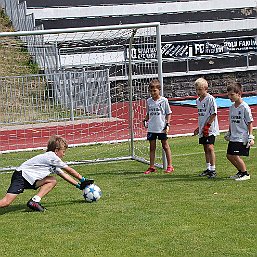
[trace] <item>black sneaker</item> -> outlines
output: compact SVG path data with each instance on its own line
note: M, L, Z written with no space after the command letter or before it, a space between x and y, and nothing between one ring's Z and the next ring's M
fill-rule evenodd
M81 190L85 189L85 187L90 186L88 185L94 184L94 180L92 179L86 179L85 181L81 182L80 187Z
M210 172L210 171L211 170L207 169L200 174L198 175L201 176L208 176Z
M246 172L241 172L240 176L234 180L239 181L249 180L250 178L250 174L249 174Z
M217 175L216 171L209 171L208 178L211 179L215 178Z
M243 172L239 171L234 175L233 175L228 178L235 179L240 178L240 177L242 173Z
M35 211L44 212L46 209L38 202L36 202L31 199L27 202L27 208L28 206L31 210Z

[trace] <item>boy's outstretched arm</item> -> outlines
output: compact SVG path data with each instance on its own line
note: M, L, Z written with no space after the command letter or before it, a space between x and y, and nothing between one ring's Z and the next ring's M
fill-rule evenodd
M80 174L72 168L68 166L64 168L63 168L67 173L63 172L58 174L58 175L71 184L82 190L87 186L94 183L94 180L85 178ZM80 182L77 182L73 177L77 178ZM68 172L70 174L67 174Z

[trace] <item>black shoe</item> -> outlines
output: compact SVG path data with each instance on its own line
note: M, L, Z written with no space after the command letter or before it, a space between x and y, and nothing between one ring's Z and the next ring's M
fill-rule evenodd
M216 177L217 175L216 171L209 171L209 173L208 178L211 179Z
M31 199L27 202L27 208L28 206L31 210L35 211L44 212L46 209L38 202L36 202Z
M81 182L80 187L81 190L85 189L85 187L90 186L88 185L94 184L94 180L92 179L86 179L85 181Z
M210 170L208 169L207 169L200 174L198 175L201 176L208 176L210 174Z
M234 175L233 175L228 178L235 179L240 178L242 173L243 172L239 171Z

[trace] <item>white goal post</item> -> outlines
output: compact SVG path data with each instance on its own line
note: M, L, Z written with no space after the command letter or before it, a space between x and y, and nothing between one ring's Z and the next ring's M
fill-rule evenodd
M69 29L61 29L13 32L0 32L0 55L6 59L5 69L0 75L0 140L1 138L0 153L5 153L13 151L24 151L34 149L45 149L48 138L53 134L63 135L71 146L88 145L82 158L71 163L95 163L104 161L132 159L148 163L148 145L145 141L146 131L142 123L145 113L145 101L148 96L148 86L151 79L158 78L161 82L163 92L160 24L156 22L139 24ZM164 167L162 150L158 150L156 166ZM0 170L13 169L0 163ZM92 153L90 146L94 146Z

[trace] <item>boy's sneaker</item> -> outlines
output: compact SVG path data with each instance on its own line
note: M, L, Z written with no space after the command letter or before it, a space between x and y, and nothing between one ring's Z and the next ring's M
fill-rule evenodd
M215 178L217 175L216 171L209 171L208 178L211 179Z
M174 172L174 167L172 166L168 166L165 172L166 173L170 173Z
M210 170L208 169L206 169L206 170L199 174L199 176L208 176L210 174Z
M31 210L35 211L44 212L46 209L38 202L36 202L31 199L27 202L27 208L28 206Z
M242 172L240 171L239 171L234 175L233 175L228 178L235 179L239 178Z
M151 173L157 172L156 168L152 167L150 167L143 173L147 175Z
M234 179L237 181L241 181L248 180L250 179L250 174L246 173L241 173L238 178Z

